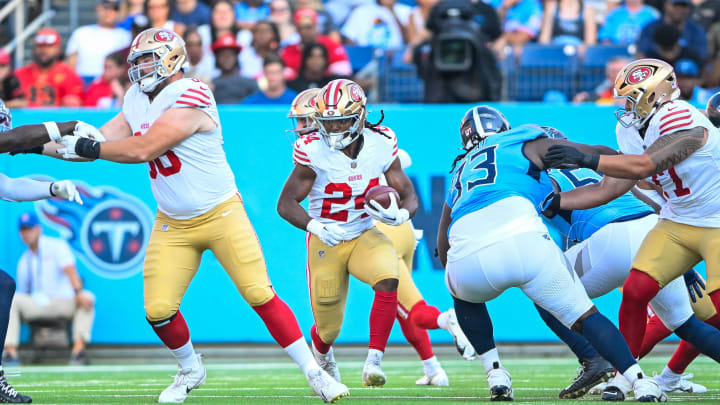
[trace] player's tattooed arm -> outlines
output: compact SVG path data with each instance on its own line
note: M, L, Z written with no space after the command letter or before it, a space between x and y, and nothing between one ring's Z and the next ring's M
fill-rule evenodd
M447 261L447 253L450 247L447 235L448 230L451 220L451 210L447 204L444 203L438 229L437 238L437 252L443 268L445 268Z
M656 172L664 171L673 166L681 162L704 145L707 138L707 132L705 128L701 127L696 127L691 129L677 132L663 136L658 139L646 149L645 153L650 156L656 167Z
M316 178L315 172L309 167L297 163L287 180L281 192L277 205L278 214L284 219L299 229L306 230L311 218L305 210L300 204L309 194Z
M404 171L403 171L400 163L400 159L395 159L386 172L384 173L389 186L393 187L398 193L400 197L398 204L400 208L405 208L409 213L411 218L413 217L419 205L417 195L411 182Z
M0 137L0 153L14 152L19 153L42 153L42 145L51 141L50 135L46 126L42 124L33 124L31 125L26 125L14 128L4 133ZM66 135L72 133L75 127L76 121L70 121L57 123L57 125L60 135Z

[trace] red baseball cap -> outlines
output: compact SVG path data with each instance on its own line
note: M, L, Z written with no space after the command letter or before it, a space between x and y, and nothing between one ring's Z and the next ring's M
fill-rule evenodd
M36 36L34 41L36 45L60 45L60 34L55 30L51 28L43 28L37 32Z
M6 51L4 49L0 48L0 65L9 65L10 63L10 54Z
M318 15L316 11L312 9L308 8L303 8L296 11L294 15L294 22L296 25L300 25L304 23L313 24L317 24L318 19Z
M222 49L233 49L240 52L242 48L237 42L234 35L230 33L225 33L220 35L216 41L211 45L211 51L216 52Z

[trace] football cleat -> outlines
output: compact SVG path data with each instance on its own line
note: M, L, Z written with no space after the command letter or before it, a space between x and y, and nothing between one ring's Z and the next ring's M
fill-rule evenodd
M315 359L319 366L338 382L341 382L341 376L336 362L334 356L332 346L327 354L323 354L316 350L316 349L313 343L312 348L312 352Z
M705 386L689 381L693 377L692 373L688 373L688 374L680 376L676 379L667 378L662 375L654 376L653 378L658 384L661 390L667 393L674 392L697 393L703 393L707 392L707 388Z
M654 379L640 375L633 385L633 389L635 397L638 402L667 402L667 395L660 388L658 384Z
M386 377L381 368L379 361L366 361L363 368L362 379L362 386L378 387L382 387L386 382Z
M602 382L593 387L588 391L587 395L602 395L603 390L608 386L607 382Z
M444 386L449 386L449 380L447 375L445 371L441 368L439 368L436 374L431 376L425 375L416 381L416 385L423 385Z
M580 398L587 394L589 390L598 384L609 380L613 376L615 371L613 366L599 355L594 358L583 360L577 376L570 385L561 391L559 395L559 399L571 399Z
M201 355L197 354L198 367L194 369L182 369L178 365L178 372L172 384L164 390L163 390L158 399L158 403L182 403L187 398L190 391L204 384L206 377L206 369L202 363Z
M335 403L343 397L346 397L350 395L348 388L344 385L336 380L325 371L321 369L317 369L309 372L307 377L309 385L322 400L327 403Z
M490 392L490 401L513 401L513 392L511 378L509 372L505 369L499 366L498 362L495 362L492 369L487 373L487 379Z
M476 351L465 335L461 328L457 319L454 309L450 308L446 313L448 314L448 330L452 337L456 347L461 356L467 360L474 360L476 357Z
M632 392L632 386L628 380L621 374L617 373L615 376L607 385L603 390L601 395L603 400L608 401L624 401L627 393Z
M33 399L29 396L21 394L12 387L7 381L4 374L4 370L0 370L0 403L31 403Z

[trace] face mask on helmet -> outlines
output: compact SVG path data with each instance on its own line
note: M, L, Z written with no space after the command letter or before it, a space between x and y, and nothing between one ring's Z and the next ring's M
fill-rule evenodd
M625 106L616 110L615 115L619 123L626 128L633 127L639 129L643 128L664 102L675 100L681 95L672 66L663 61L654 59L640 59L629 64L619 72L614 84L614 98L625 100Z
M483 144L485 140L488 136L506 131L512 128L502 113L492 107L486 106L478 106L472 108L466 112L461 122L460 131L463 149L470 150L479 145Z
M715 127L720 127L720 92L714 94L708 101L706 108L706 112L709 119Z
M302 136L316 131L317 127L314 121L311 116L299 116L295 117L290 117L291 121L292 128L286 131L293 132L298 136Z
M11 114L8 108L4 104L0 99L0 132L4 132L8 131L12 129L12 119Z
M645 117L641 116L637 109L637 100L627 95L625 106L617 109L615 113L616 118L621 125L626 128L634 127L639 129L643 126L649 116ZM641 90L641 98L643 92Z
M159 84L182 69L186 63L186 51L182 39L175 34L161 29L149 29L138 34L131 47L131 51L127 59L130 66L128 74L131 83L138 84L142 92L149 93L156 89Z
M347 116L333 117L321 117L317 115L313 117L317 126L319 131L330 148L341 150L353 143L358 137L360 133L360 129L361 119L364 118L364 110L362 116L355 114Z

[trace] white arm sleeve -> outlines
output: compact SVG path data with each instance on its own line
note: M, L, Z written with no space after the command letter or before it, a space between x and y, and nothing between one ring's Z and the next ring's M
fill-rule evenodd
M17 202L24 201L33 201L43 199L50 198L50 182L39 181L25 178L10 178L0 173L0 199L7 201Z

